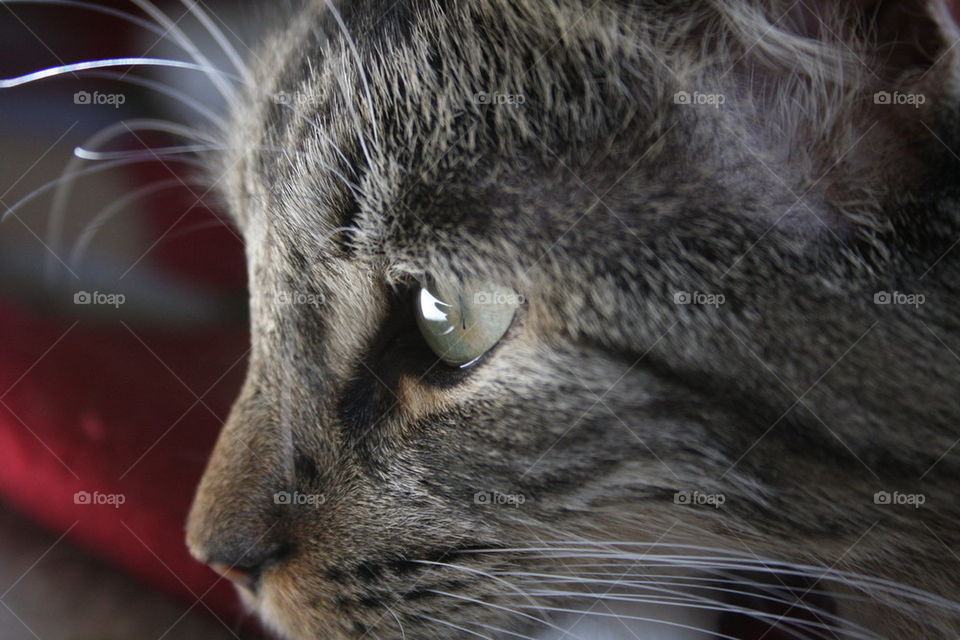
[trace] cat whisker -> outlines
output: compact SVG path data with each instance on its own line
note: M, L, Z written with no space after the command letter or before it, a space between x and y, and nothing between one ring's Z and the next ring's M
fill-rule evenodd
M503 634L519 638L522 640L537 640L531 636L492 625L476 621L465 621L465 624L469 624L493 631L499 634ZM450 623L426 615L417 613L416 616L430 621L448 626L456 626ZM468 629L460 629L469 633L472 632Z
M176 68L199 71L210 74L226 77L238 81L242 80L235 75L213 68L186 61L159 58L137 57L120 57L94 60L58 65L11 78L0 78L0 89L11 88L58 76L90 70L117 67L150 66Z
M530 593L545 598L583 598L642 604L666 605L728 613L739 613L758 620L769 620L775 623L786 622L831 632L837 628L820 621L807 620L790 616L786 614L770 613L733 604L725 601L659 586L673 584L668 582L652 582L647 584L633 586L637 588L665 594L657 597L645 594L621 593L609 593L595 594L576 591L549 589L535 590ZM799 611L809 611L819 619L825 617L839 624L848 625L848 621L818 608L814 608L799 600L769 599L776 603L786 605L788 611L795 608ZM877 636L865 630L855 633L845 630L847 637L865 640L875 640ZM757 596L751 593L733 590L721 590L736 594Z
M235 70L241 74L247 82L251 82L251 77L250 72L239 53L220 28L210 17L210 16L200 5L196 0L180 0L184 4L197 20L208 32L220 47L231 63Z
M496 574L465 566L448 563L429 561L419 561L415 560L414 563L421 564L445 567L484 577L501 584L509 588L515 589L521 592L523 591L519 586L506 580L499 576L504 574ZM536 600L533 596L527 595L526 598L531 604L536 604Z
M79 159L91 161L102 161L120 159L137 159L149 157L160 157L212 151L221 151L225 148L221 145L209 144L196 144L154 148L148 151L138 150L103 151L94 151L81 146L75 147L74 154Z
M46 237L45 241L55 254L60 249L62 242L62 231L73 183L76 178L91 172L79 168L84 161L76 156L69 159L60 176L42 187L56 186L48 217ZM87 138L79 147L96 147L124 134L134 134L138 131L157 131L191 139L204 139L206 136L197 130L178 123L157 119L134 119L114 123L103 128ZM127 158L108 161L109 165L99 165L103 170L137 162L155 161L160 159L155 157ZM6 212L1 220L40 193L34 192L17 202ZM46 261L45 268L48 278L55 276L56 263L51 255ZM179 162L196 162L185 156L171 159Z
M135 190L118 198L102 209L85 225L74 244L68 262L75 267L79 265L89 245L100 228L132 202L167 189L179 187L183 184L180 179L174 178L155 182Z
M581 610L562 607L545 607L546 610L556 613L579 615L584 617L588 616L653 623L666 626L690 631L705 632L710 633L715 638L720 638L724 640L743 640L738 638L724 634L714 630L656 618L615 613L607 613L595 611L591 609Z
M405 630L402 623L400 619L390 606L383 601L382 605L392 616L396 622L401 633L401 640L406 640Z
M170 35L172 39L185 49L197 64L208 69L216 68L197 46L169 16L158 8L151 0L130 0L156 20ZM229 75L222 72L218 74L208 73L208 77L214 86L228 103L232 104L237 98L236 88L224 81L224 76ZM239 82L246 82L242 79L233 76Z
M107 6L100 5L80 0L0 0L0 4L15 4L52 5L72 7L116 17L149 31L161 37L166 37L166 31L156 24L130 13Z
M456 630L467 633L473 636L483 638L486 640L496 640L488 636L471 630L459 625L428 616L426 614L414 613L417 617L428 620L432 622L456 629Z
M87 74L87 76L125 82L134 85L142 86L167 96L181 103L195 111L217 127L221 131L226 130L226 121L206 106L186 93L178 90L166 84L137 76L127 75L115 72L103 71L94 71Z
M463 553L534 553L541 557L556 560L565 558L618 560L624 563L641 563L647 566L666 566L703 571L732 571L775 576L791 576L837 583L866 594L870 600L884 602L891 607L915 617L917 613L911 610L912 605L921 604L949 612L956 618L960 605L936 595L905 585L879 578L850 573L831 568L780 562L769 560L770 566L759 564L760 559L741 556L728 550L714 549L716 556L701 556L668 554L652 555L648 553L639 554L622 551L613 552L599 548L589 549L604 544L640 547L660 546L674 549L683 548L699 549L694 545L652 545L648 543L589 543L576 547L580 543L567 541L556 547L538 547L511 549L470 550Z
M426 591L437 595L470 602L482 606L503 611L529 620L538 624L546 626L555 630L563 632L564 629L550 622L544 618L508 607L484 601L460 594L454 594L442 591L430 589L426 589ZM540 606L532 605L526 608L540 610ZM542 607L544 611L550 610L549 607Z

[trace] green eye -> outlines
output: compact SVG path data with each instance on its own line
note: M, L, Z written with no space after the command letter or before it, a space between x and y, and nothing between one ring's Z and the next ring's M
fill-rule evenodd
M465 367L472 363L496 345L511 325L516 308L524 300L511 289L486 283L469 282L461 288L446 287L441 284L422 285L416 294L415 311L419 328L427 343L439 358L452 366Z

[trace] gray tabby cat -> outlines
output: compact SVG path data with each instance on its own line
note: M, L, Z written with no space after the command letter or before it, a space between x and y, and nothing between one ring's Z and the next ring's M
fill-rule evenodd
M253 349L247 379L199 489L187 531L191 551L237 583L241 596L281 636L294 639L585 638L956 638L960 630L960 507L956 495L960 464L960 320L957 316L960 57L955 4L944 0L827 2L544 0L357 0L335 8L323 1L301 9L259 52L247 95L235 105L227 150L214 173L249 250Z

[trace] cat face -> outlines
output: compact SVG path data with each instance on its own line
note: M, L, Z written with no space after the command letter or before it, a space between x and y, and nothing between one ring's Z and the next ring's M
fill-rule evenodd
M616 633L641 629L641 605L662 604L658 617L739 639L832 629L841 637L911 637L947 637L957 632L956 516L957 359L955 154L955 25L939 2L909 20L854 2L842 16L819 4L785 13L739 1L705 6L482 1L457 3L416 2L303 11L261 52L252 91L238 108L222 165L224 197L247 241L251 292L252 349L247 378L198 491L187 536L193 553L236 581L242 596L280 634L292 638L550 637L571 626L564 613L619 616ZM423 288L465 317L478 317L502 296L514 296L467 357L451 362L424 331ZM929 36L924 51L901 45L907 33Z

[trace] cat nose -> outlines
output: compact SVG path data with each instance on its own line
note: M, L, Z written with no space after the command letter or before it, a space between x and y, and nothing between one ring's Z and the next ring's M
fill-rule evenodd
M239 552L227 544L208 544L203 550L194 549L194 555L221 576L239 586L255 592L259 585L260 579L266 569L280 561L289 553L289 547L285 545L255 546Z

